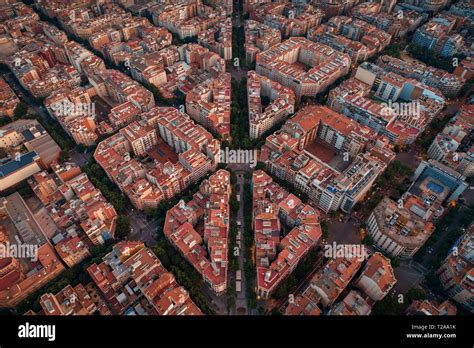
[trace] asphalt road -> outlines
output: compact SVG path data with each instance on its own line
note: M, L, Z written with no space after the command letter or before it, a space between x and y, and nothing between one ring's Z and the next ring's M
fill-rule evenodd
M426 274L426 270L423 270L419 265L412 261L404 261L400 263L400 266L394 269L394 274L397 282L394 288L395 293L405 293L412 288L418 287L423 280Z
M244 225L244 220L243 197L244 188L245 180L243 174L237 174L237 181L239 190L237 194L241 195L240 196L240 202L238 214L238 219L241 225L239 229L241 237L241 247L239 251L238 259L239 269L242 275L241 286L241 291L237 293L236 304L236 308L238 312L242 311L248 312L247 304L246 291L246 283L245 272L244 268L245 260Z
M461 197L465 199L465 204L460 206L460 210L459 210L451 224L446 228L442 232L441 236L430 247L424 256L421 262L424 267L431 268L431 261L438 256L446 257L448 255L439 255L440 251L439 250L444 246L446 237L450 231L454 231L462 227L460 219L462 215L463 217L463 212L467 210L469 205L473 204L474 200L474 189L470 189L469 186L465 191Z
M345 222L341 222L335 219L328 222L329 234L327 239L329 243L335 242L339 244L361 244L361 239L358 230L359 228L357 223L352 220Z
M150 221L147 220L146 216L143 212L139 211L131 206L128 206L126 210L127 215L129 219L131 230L129 236L128 236L130 240L139 241L145 242L148 247L154 246L156 244L155 235L157 229L156 218Z

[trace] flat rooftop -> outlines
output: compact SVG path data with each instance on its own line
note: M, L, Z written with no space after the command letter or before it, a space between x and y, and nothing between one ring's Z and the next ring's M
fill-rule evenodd
M6 163L0 166L0 178L2 178L6 177L15 172L32 163L38 155L35 151L33 151L20 155L19 160L17 160L13 159Z

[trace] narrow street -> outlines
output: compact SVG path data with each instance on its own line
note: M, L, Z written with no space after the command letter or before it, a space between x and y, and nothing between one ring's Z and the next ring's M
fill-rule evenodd
M462 227L461 218L468 209L469 206L473 204L474 200L474 190L469 188L460 196L465 200L466 204L460 205L459 211L450 225L443 230L439 238L430 246L429 251L423 257L421 263L424 267L428 268L432 267L431 263L438 257L440 256L443 258L448 255L440 255L440 249L442 249L446 242L446 238L450 232L458 229Z
M239 269L241 272L241 291L237 292L236 299L236 308L237 314L246 314L248 311L247 305L246 290L246 282L244 266L245 262L245 244L243 239L245 231L244 228L244 218L243 197L245 181L243 174L237 174L237 181L239 190L237 194L240 195L240 201L238 215L238 220L240 223L239 230L241 238L239 254L238 259Z
M324 258L322 253L321 253L314 266L311 272L308 273L305 278L301 281L290 295L293 295L293 299L294 298L302 293L310 283L311 280L316 273L320 270L323 265ZM277 302L275 302L273 308L268 308L267 310L270 311L274 308L277 308L283 315L288 305L289 298L285 298Z
M10 72L2 74L2 75L10 86L20 99L22 101L30 108L36 113L41 116L44 121L51 123L51 121L55 121L47 112L44 106L38 106L33 99L24 89L20 84L13 74L13 73Z
M205 282L202 282L201 291L202 293L208 301L209 306L215 311L215 314L220 315L227 315L229 314L227 310L227 295L225 294L218 296L215 294Z
M23 102L28 105L28 107L41 117L43 121L56 127L61 127L56 120L49 115L44 106L38 106L33 99L24 89L12 73L8 72L3 74L2 75L10 86L20 99ZM87 163L90 158L91 154L88 153L86 154L78 152L76 148L72 148L69 152L70 157L70 161L74 163L80 167Z

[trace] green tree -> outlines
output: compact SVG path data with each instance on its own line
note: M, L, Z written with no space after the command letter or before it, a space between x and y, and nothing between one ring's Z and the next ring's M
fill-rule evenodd
M63 148L61 151L59 158L60 163L61 162L64 162L68 160L70 157L70 153L68 148Z
M12 120L10 117L9 117L0 117L0 127L1 127L13 121Z
M237 212L239 208L239 203L235 197L233 196L232 196L229 202L231 212Z
M145 208L144 212L147 218L147 220L151 220L155 215L156 214L156 210L152 208Z
M130 225L128 217L125 215L119 215L117 218L116 233L116 237L120 239L125 239L123 238L127 237L130 232Z
M21 102L19 102L16 106L13 113L13 118L16 120L23 118L27 113L28 111L28 107L25 103Z
M236 174L232 171L230 171L230 179L231 185L235 185L237 182L237 178Z
M82 153L86 150L86 146L82 144L77 144L76 146L76 150L80 153Z
M320 224L321 225L322 235L324 239L328 239L327 238L329 234L329 230L328 223L326 221L322 220Z
M236 301L235 296L228 296L227 299L227 311L230 312L236 305Z
M393 43L385 48L382 53L383 54L389 55L396 58L400 58L401 48L402 48L400 44L396 43Z

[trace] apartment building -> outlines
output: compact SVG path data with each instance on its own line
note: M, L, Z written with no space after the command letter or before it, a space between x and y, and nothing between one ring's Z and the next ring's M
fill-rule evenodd
M272 46L281 42L281 33L280 31L262 23L252 20L246 20L244 25L245 41L245 46L246 60L247 64L251 64L255 61L257 53L264 51L268 49Z
M13 113L16 106L20 101L14 92L6 82L3 77L0 77L0 115L8 116L9 117L13 117Z
M196 86L192 90L186 94L186 110L188 115L194 120L208 129L217 134L223 139L230 139L230 119L231 97L231 75L228 73L223 73L215 78L211 78Z
M452 57L453 55L465 52L466 48L464 39L460 34L456 33L455 28L457 21L456 17L449 14L439 14L423 25L416 30L412 41L414 45L421 47L434 52L444 57Z
M275 126L286 119L286 117L294 112L295 96L291 89L269 79L263 76L258 75L255 71L249 71L247 78L247 93L249 122L250 128L249 130L251 139L258 139L265 133Z
M420 207L422 203L420 198L412 196L409 200L396 202L386 197L380 202L371 214L366 224L368 233L374 241L374 245L391 255L397 257L404 259L411 258L424 244L434 231L435 227L429 218L431 214L427 216L420 216Z
M341 53L325 45L313 42L301 37L293 37L263 52L258 53L256 57L256 72L293 90L298 100L303 96L314 96L323 91L340 77L348 73L351 62L350 57L346 54Z
M32 294L48 283L60 274L65 269L52 247L47 241L46 234L42 226L27 205L19 193L15 193L9 196L0 198L0 216L2 216L2 225L0 225L0 233L2 236L2 244L10 243L15 245L19 240L29 246L30 252L21 258L12 257L6 258L2 258L2 262L0 266L0 273L2 276L0 282L0 306L8 308L13 308ZM31 249L32 245L36 249Z
M283 280L289 276L312 248L318 244L322 235L318 212L310 206L302 203L297 197L287 192L278 185L272 182L271 176L260 170L254 172L252 178L253 200L253 212L252 223L254 230L257 283L257 296L267 299ZM280 224L286 225L289 231L282 239L280 235Z
M141 115L141 119L120 130L120 132L99 143L94 154L94 158L102 167L110 178L130 199L132 203L137 209L156 208L163 199L170 199L183 190L192 183L198 180L217 166L217 155L220 148L219 142L208 132L202 127L196 124L185 114L172 107L157 107ZM140 157L152 157L152 161L140 161ZM168 151L173 151L177 154L165 155Z
M286 122L281 129L268 137L262 151L261 157L266 161L270 173L294 185L308 196L318 207L326 212L339 209L350 211L354 205L364 197L373 183L394 157L393 151L386 148L386 142L379 142L376 133L367 127L361 127L358 123L323 106L310 105L303 108L293 117Z
M464 234L455 244L437 272L442 285L444 289L450 298L472 312L474 311L474 296L472 292L473 266L474 225L471 224Z
M201 311L191 299L188 292L177 283L173 275L167 271L155 254L141 242L122 241L116 244L110 253L104 256L100 264L95 263L88 267L87 271L112 310L112 314L135 315L202 315Z
M374 301L380 301L389 293L396 283L394 272L389 259L378 252L376 252L370 256L359 277L354 281L354 285L367 295Z
M198 36L198 43L202 46L207 48L213 52L217 53L221 57L225 60L228 61L232 59L232 19L229 17L224 20L215 24L213 27L199 33Z
M421 63L410 63L397 58L385 55L379 57L378 61L378 65L385 70L395 73L406 78L415 79L427 85L435 88L439 90L447 97L454 97L459 93L465 82L465 79L440 69L435 68Z
M175 206L167 212L164 227L164 234L170 242L192 265L203 278L207 285L218 295L224 294L227 289L228 258L230 213L229 206L229 201L231 193L230 173L224 170L219 170L202 183L199 190L187 204L182 200ZM204 230L202 234L196 231L198 222L204 220Z

